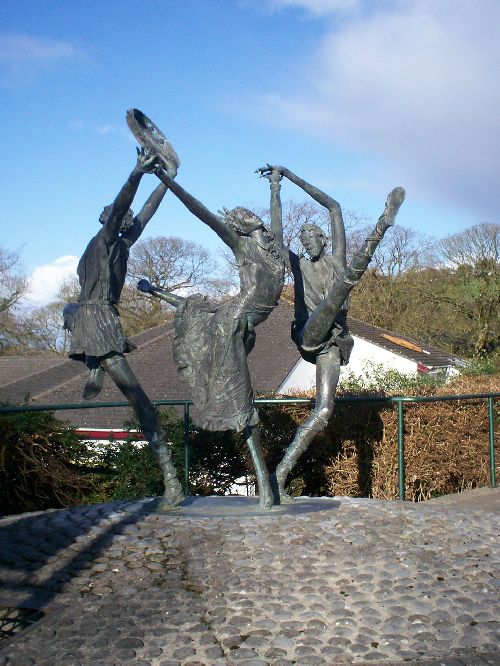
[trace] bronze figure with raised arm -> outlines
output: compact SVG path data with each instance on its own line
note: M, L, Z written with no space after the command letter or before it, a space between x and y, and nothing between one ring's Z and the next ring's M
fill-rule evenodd
M389 193L383 213L360 249L347 265L345 231L341 208L337 201L284 167L268 165L268 172L277 173L299 187L327 210L330 218L333 249L331 256L326 253L327 240L322 230L315 224L306 224L302 227L300 237L308 256L299 256L290 250L287 256L288 266L294 276L294 295L295 316L292 326L292 337L303 359L316 364L316 395L315 406L308 418L300 425L293 440L271 478L276 500L284 504L291 500L285 489L285 483L288 475L316 435L325 428L332 413L341 366L348 363L353 343L347 324L348 294L362 276L387 229L392 226L405 195L404 189L399 186Z
M77 269L81 289L78 303L65 306L65 325L72 333L69 357L86 363L90 373L82 395L86 399L94 397L101 391L104 373L108 374L129 401L139 421L142 430L154 454L163 473L165 492L160 505L164 508L173 508L181 502L183 495L172 460L172 454L159 420L158 412L142 388L124 355L134 348L124 335L116 306L119 301L125 280L130 247L135 243L158 208L167 190L167 186L162 183L156 187L138 215L134 217L130 208L144 173L152 173L157 165L157 156L142 148L138 153L137 163L112 205L105 207L100 217L102 228L91 240L81 258ZM172 177L176 175L176 169L171 172Z
M246 208L238 207L219 216L211 212L163 171L157 171L158 176L197 218L212 229L233 252L239 270L240 292L224 304L217 303L200 294L184 298L154 286L145 280L139 282L138 289L165 300L176 307L175 320L174 357L181 375L188 384L196 411L193 419L199 426L209 430L230 430L242 431L253 461L258 486L260 507L267 509L273 505L273 495L259 437L259 416L254 404L247 358L255 343L255 328L266 319L278 303L284 280L284 262L280 189L281 176L270 169L266 176L269 180L271 192L271 230L267 229L260 218Z

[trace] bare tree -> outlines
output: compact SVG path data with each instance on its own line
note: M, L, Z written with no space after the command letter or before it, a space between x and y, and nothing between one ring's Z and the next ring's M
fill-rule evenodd
M20 274L20 258L18 253L0 247L0 353L4 353L16 345L20 332L20 322L17 315L17 309L21 299L28 289L28 280Z
M500 321L499 317L500 293L500 225L491 223L483 223L470 227L462 232L447 236L438 243L438 253L444 266L450 273L453 280L454 289L446 295L447 303L452 303L466 320L468 330L473 337L475 351L478 355L496 350L500 344Z
M423 266L420 254L412 264L412 254L404 251L409 260L407 264L393 260L397 253L387 255L390 259L365 275L352 299L350 311L351 315L374 324L409 334L460 354L485 354L494 352L500 345L499 297L500 293L500 276L498 226L481 224L434 242L434 252L422 258L429 263Z
M148 297L136 290L136 284L139 279L145 278L153 284L169 291L189 292L196 290L210 293L214 290L213 282L216 269L216 265L208 251L199 244L176 237L160 236L139 241L133 247L129 261L127 283L122 293L119 308L124 330L127 335L132 335L146 329L159 325L172 316L170 307L160 300Z
M129 263L130 272L118 306L126 335L132 335L162 323L172 316L168 308L163 306L161 300L148 298L136 290L136 283L139 278L146 277L152 282L172 290L189 289L195 288L212 293L223 290L223 283L215 284L213 273L214 263L206 250L197 244L177 238L160 237L138 242L133 248ZM11 326L11 338L13 347L24 352L52 353L63 355L67 353L70 341L67 332L63 328L62 310L65 304L78 301L80 290L79 279L75 276L61 284L55 300L46 306L22 314Z
M406 271L434 265L435 259L432 250L434 241L411 229L396 225L380 244L372 261L371 268L376 270L379 274L384 275L396 276ZM302 253L302 247L300 241L300 230L305 223L313 223L320 227L329 239L328 252L336 239L329 238L330 230L329 218L324 209L313 202L298 203L293 201L283 203L283 223L285 244L298 254ZM346 230L347 256L349 260L356 250L365 240L373 226L369 217L351 209L342 209ZM255 212L267 223L269 219L269 210L259 210Z
M78 300L80 293L80 287L77 275L75 275L67 278L61 283L56 296L55 302L62 305L62 307L68 303L75 302Z
M50 353L64 356L69 350L70 341L68 332L63 328L62 305L60 302L53 302L45 306L38 308L24 317L23 322L22 334L18 342L20 347L31 352L37 352Z
M391 231L380 244L372 260L371 269L382 275L395 277L411 270L416 270L435 265L436 259L433 250L435 241L414 230L396 224ZM365 225L361 226L358 225L352 229L348 237L348 243L351 251L361 245L369 231L369 227Z
M68 352L70 343L68 331L63 328L63 321L62 310L67 303L77 301L79 294L79 285L76 276L65 280L61 285L54 301L44 306L34 309L25 309L16 313L16 325L12 336L13 347L16 352L29 353L48 353L60 355L64 355Z
M330 234L329 217L322 207L313 202L308 201L300 203L293 201L285 201L282 205L284 244L295 252L300 253L302 248L300 241L300 230L304 224L315 224L325 231L326 237ZM270 216L269 209L260 209L254 211L264 222L269 229L270 224Z
M485 262L498 270L500 259L500 225L491 223L483 223L471 227L461 232L443 238L438 244L438 252L445 266L456 268L463 265L474 267L479 266Z
M18 253L0 247L0 312L5 312L15 307L26 292L28 287L28 283L27 279L19 275L20 258Z
M190 290L203 284L215 270L215 265L208 251L196 243L176 237L159 236L137 242L131 252L128 267L128 274L129 280L134 282L142 278L146 278L153 284L169 291Z
M314 224L323 230L328 240L327 252L331 251L331 247L334 240L330 238L330 219L326 210L314 202L308 201L300 203L293 201L287 201L282 204L284 244L297 254L301 254L303 250L300 240L300 232L303 224ZM358 241L358 234L360 238L359 243L363 242L366 236L368 218L351 209L342 209L347 238L347 253L349 259ZM262 209L254 211L268 226L269 222L269 210ZM361 238L362 233L366 234Z

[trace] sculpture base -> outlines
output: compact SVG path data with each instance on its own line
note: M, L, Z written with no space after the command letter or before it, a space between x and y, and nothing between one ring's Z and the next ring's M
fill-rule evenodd
M216 518L253 517L276 517L284 515L294 515L323 511L329 511L337 509L340 505L338 499L323 497L319 498L299 497L289 504L273 506L270 510L259 508L259 497L233 496L189 496L177 507L171 510L165 510L161 503L162 498L146 499L131 503L128 507L129 512L164 514L175 515L181 517Z

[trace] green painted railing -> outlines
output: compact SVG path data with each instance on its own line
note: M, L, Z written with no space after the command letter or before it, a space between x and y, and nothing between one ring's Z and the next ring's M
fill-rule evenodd
M398 420L398 487L400 500L405 500L405 452L404 429L404 403L440 402L466 400L486 400L488 411L490 476L490 487L496 487L494 432L494 401L500 397L500 393L480 393L455 395L415 397L405 396L386 397L376 396L362 396L336 397L336 403L376 403L397 406ZM50 404L40 405L0 406L0 414L6 413L40 411L54 411L105 408L122 407L131 407L127 401L120 402L84 403ZM191 400L158 400L153 402L158 406L183 406L184 432L184 489L187 495L189 491L189 440L190 418L189 410L192 404ZM314 399L304 398L258 398L254 401L258 404L280 404L293 403L314 404Z

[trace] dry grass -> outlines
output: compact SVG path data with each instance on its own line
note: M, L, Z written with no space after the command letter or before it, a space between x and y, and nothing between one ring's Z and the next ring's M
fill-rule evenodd
M406 499L418 501L475 487L486 486L490 484L488 413L487 400L473 400L404 404L404 419L406 484ZM302 477L305 491L312 494L328 493L334 495L365 496L383 499L394 499L398 498L397 413L396 406L360 403L343 404L339 403L325 433L318 436L297 469L297 474ZM462 377L443 387L422 387L404 393L408 395L453 395L498 392L500 376ZM299 423L307 412L306 406L285 407L288 420ZM500 457L498 425L496 430L497 461ZM498 424L498 401L495 401L496 423ZM323 468L312 469L315 465Z

